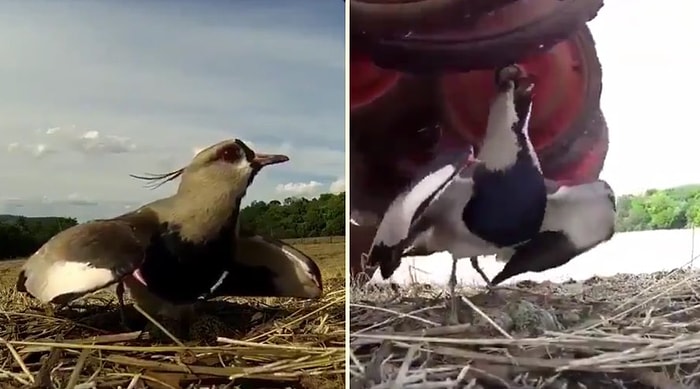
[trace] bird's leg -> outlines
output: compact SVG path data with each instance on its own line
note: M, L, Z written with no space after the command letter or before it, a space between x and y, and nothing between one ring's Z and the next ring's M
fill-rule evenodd
M447 325L459 324L459 319L457 309L457 305L458 303L456 293L456 289L457 279L456 275L458 258L452 255L452 269L448 285L450 289L450 311L447 317Z
M179 335L181 339L190 339L190 329L195 321L195 308L194 304L189 304L191 305L186 305L179 308L179 325L177 330Z
M121 280L116 287L116 293L118 300L120 316L120 319L122 327L128 330L129 328L127 322L124 298L125 289L124 284Z
M399 286L396 282L390 281L389 285L391 289L394 294L394 298L400 297L401 295L401 290Z
M470 257L470 261L473 268L475 269L485 282L488 288L491 289L493 286L490 280L489 279L480 267L478 263L478 256L472 256L474 257Z

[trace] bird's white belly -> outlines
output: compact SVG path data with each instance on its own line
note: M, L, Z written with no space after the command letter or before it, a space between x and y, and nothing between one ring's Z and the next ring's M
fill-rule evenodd
M451 244L447 250L456 258L465 258L469 257L494 254L496 252L496 248L490 246L484 245L474 245L472 242L456 241Z
M437 225L431 232L429 236L430 242L429 247L436 251L448 251L456 258L461 258L484 255L488 255L496 253L499 250L494 246L486 242L474 235L465 228L456 231L448 226L456 224Z

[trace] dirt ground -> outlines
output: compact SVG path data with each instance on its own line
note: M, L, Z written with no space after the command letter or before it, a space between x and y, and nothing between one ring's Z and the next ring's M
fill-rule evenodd
M400 295L388 288L378 287L352 291L350 311L351 324L351 385L353 389L398 387L403 388L686 388L699 386L700 337L695 334L700 328L700 272L684 270L646 275L624 275L558 284L523 281L512 287L501 287L491 291L468 288L460 290L459 325L446 325L446 294L445 289L415 284L400 291Z
M345 355L345 241L335 239L330 243L294 243L296 247L316 260L322 271L325 295L318 301L276 298L218 299L208 302L198 308L198 319L191 330L194 338L182 347L169 339L130 306L128 316L133 332L126 332L119 324L119 315L113 289L101 291L50 317L35 300L15 292L14 286L21 261L0 261L0 388L30 386L66 388L188 388L207 387L211 388L236 387L340 388L344 387Z

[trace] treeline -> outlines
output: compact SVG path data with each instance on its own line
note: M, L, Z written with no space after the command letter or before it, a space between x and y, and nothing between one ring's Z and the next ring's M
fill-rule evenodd
M327 236L336 236L345 235L345 192L338 194L323 194L314 199L298 198L288 198L281 202L275 200L268 202L256 201L241 211L241 225L251 232L257 233L281 239Z
M0 259L8 259L29 256L54 235L63 230L77 224L77 220L73 218L57 217L28 217L12 215L0 215Z
M339 194L324 194L315 199L297 198L288 198L281 202L277 201L264 202L256 201L241 211L241 223L247 231L266 235L281 239L345 235L345 193ZM29 256L54 235L63 230L77 224L77 220L73 218L57 217L29 217L13 215L0 215L0 260L24 257Z
M700 185L687 185L663 190L651 189L640 195L623 195L617 198L617 216L616 225L617 231L633 231L667 229L680 229L700 225Z

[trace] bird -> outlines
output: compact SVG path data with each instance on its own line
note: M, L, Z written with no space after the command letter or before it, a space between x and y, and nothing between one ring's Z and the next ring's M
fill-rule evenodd
M388 278L400 264L401 257L407 254L428 254L440 251L449 251L454 260L449 285L452 296L451 311L447 321L456 321L456 263L459 258L470 257L473 265L490 285L496 285L515 275L529 271L542 271L562 265L584 252L611 238L614 233L615 205L614 193L607 182L600 180L572 185L562 185L544 178L537 157L527 134L532 102L533 84L522 76L522 71L515 66L508 66L496 71L497 94L491 104L485 137L475 159L469 152L461 152L429 165L424 175L395 199L382 218L367 259L370 266L378 264L384 279ZM479 268L476 260L477 256L494 254L498 260L506 263L502 271L489 281Z
M247 233L237 237L237 254L231 257L225 275L211 289L208 295L200 297L197 302L188 304L176 304L160 297L149 290L148 285L133 275L126 276L123 283L119 283L117 287L123 290L117 292L120 306L124 306L123 295L125 286L131 295L146 312L154 312L178 326L174 329L181 336L186 336L190 326L195 320L195 304L206 299L231 296L242 297L284 297L310 299L320 298L323 290L321 273L317 264L307 255L290 245L279 240L264 236Z
M309 256L292 246L277 239L255 234L246 234L238 237L238 249L239 253L231 264L232 268L221 284L211 293L210 297L232 296L249 297L257 296L274 297L290 297L311 299L321 297L323 288L321 272L318 266Z
M179 178L180 182L174 195L148 203L133 211L110 219L93 220L71 227L56 234L24 262L17 280L17 290L28 294L44 303L64 306L77 298L115 284L124 323L123 295L126 282L138 305L143 290L169 304L154 307L155 313L186 322L193 303L205 299L229 278L231 272L252 268L235 264L253 262L252 256L259 255L261 241L253 239L259 251L250 253L243 250L251 244L238 242L240 204L255 177L263 167L288 162L287 155L256 153L240 139L228 139L201 150L187 166L168 173L132 177L145 180L154 188ZM307 274L305 284L321 284L312 265L308 273L298 272L288 276L292 278ZM286 257L295 269L301 264L293 255ZM264 268L275 261L259 260ZM276 260L279 264L286 256L278 255ZM259 280L262 272L250 278ZM285 285L277 279L273 285ZM285 250L273 244L278 252Z

